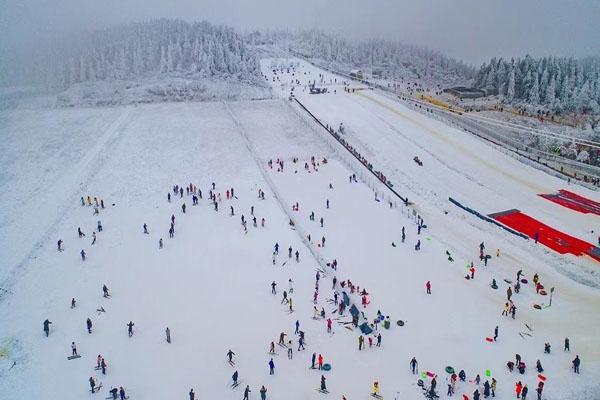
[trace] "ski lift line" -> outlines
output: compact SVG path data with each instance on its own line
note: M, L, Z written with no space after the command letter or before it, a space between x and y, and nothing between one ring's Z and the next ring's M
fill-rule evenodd
M584 139L578 138L555 132L543 130L513 123L496 120L492 118L466 113L440 107L405 94L403 95L408 98L410 102L414 102L419 104L453 116L459 115L467 119L478 120L479 122L486 123L500 127L529 133L533 133L539 136L553 138L568 142L572 142L600 149L600 143Z
M290 220L294 220L294 218L286 206L287 202L279 192L274 183L268 175L242 124L239 121L230 108L227 102L223 101L225 108L230 116L245 144L256 164L263 178L273 193L279 207ZM307 235L299 224L295 224L295 229L302 242L323 270L326 270L326 263L324 259L317 254L307 239Z
M534 134L538 136L559 139L566 142L580 144L598 149L600 149L600 143L568 136L560 133L550 133L546 131L541 131L534 128L531 128L520 126L510 123L501 122L487 117L463 114L462 116L465 118L496 126Z
M475 119L479 119L511 127L520 130L524 130L536 133L543 135L549 135L564 138L570 141L576 140L574 141L584 142L587 144L594 146L600 146L600 142L598 142L591 140L579 138L567 135L559 132L555 132L527 126L508 121L502 121L485 116L466 113L464 116Z
M360 164L363 165L365 169L375 176L377 180L381 182L384 186L405 203L407 202L407 199L403 197L392 188L387 185L373 170L368 168L360 159L360 158L356 155L341 142L338 138L334 136L320 120L314 115L296 98L293 99L298 103L300 107L304 110L331 136L345 149L355 158L359 161Z

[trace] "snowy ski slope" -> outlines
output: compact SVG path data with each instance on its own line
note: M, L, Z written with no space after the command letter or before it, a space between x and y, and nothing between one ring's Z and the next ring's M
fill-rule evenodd
M388 198L365 171L286 99L290 89L275 82L274 91L285 99L249 102L157 104L115 108L1 112L3 185L0 232L8 245L3 246L0 276L4 293L0 301L0 399L74 399L107 397L110 386L123 386L131 399L186 399L192 387L200 399L242 399L245 385L250 385L252 399L258 399L261 385L268 387L267 399L320 399L325 396L316 391L322 373L308 369L313 351L333 367L326 374L329 398L367 399L372 382L378 380L385 399L423 399L408 364L413 355L419 360L419 370L437 373L439 395L446 394L446 365L465 370L468 382L458 384L456 396L471 395L477 386L469 381L489 370L498 381L497 399L512 399L516 380L529 384L531 397L537 383L534 361L541 359L547 378L543 399L594 399L600 374L600 342L595 332L600 324L598 291L579 282L596 282L598 266L580 258L559 256L480 221L447 203L449 195L485 213L516 207L589 242L596 217L584 217L538 197L537 190L553 191L565 184L499 154L475 140L405 108L390 99L373 92L348 94L338 85L336 94L308 95L295 88L296 96L330 125L346 124L348 139L393 179L396 189L407 195L428 226L418 236L412 210ZM358 331L345 329L328 300L333 297L332 278L349 280L370 292L370 304L364 309L356 293L349 296L371 322L378 311L406 324L382 331L382 345L358 352ZM512 279L520 268L529 280L536 271L546 287L557 287L552 306L538 311L531 305L549 302L526 284L513 298L517 307L516 320L501 316L507 285L502 279ZM319 283L318 303L333 320L333 334L326 333L326 321L312 319L316 269L335 258L340 263L336 272L327 267ZM287 360L285 349L276 346L275 375L268 375L269 345L284 331L295 343L293 359ZM204 195L197 207L186 194L167 203L167 194L174 184L186 185L192 182ZM107 207L94 217L92 207L80 205L81 195L102 197ZM526 375L507 372L505 364L519 352L527 364ZM280 301L290 278L294 281L293 314ZM213 182L222 199L217 212L206 198ZM306 334L307 349L297 352L296 319ZM493 256L485 268L477 260L480 241ZM93 368L100 353L109 365L106 377ZM576 353L582 358L581 375L573 375L569 366ZM104 384L100 394L89 394L90 375ZM75 341L82 358L68 361L71 341ZM469 261L476 262L475 280L464 279ZM92 247L91 235L100 219L105 227ZM268 167L268 160L284 159L284 171ZM42 333L42 321L47 318L53 322L48 339ZM229 386L235 369L243 382L233 391ZM496 343L486 342L497 324L501 335ZM236 352L234 368L225 361L228 348ZM167 237L172 213L176 218L174 239ZM300 252L300 263L288 258L287 247ZM571 338L571 354L562 352L562 339ZM276 241L281 247L274 266L271 255ZM551 355L543 355L544 341L554 345ZM247 235L240 224L241 213L249 220ZM127 322L135 322L133 338L127 337ZM226 190L233 186L237 199L226 200ZM93 323L93 334L88 334L84 323L89 316ZM258 227L253 227L249 207L254 206ZM102 298L102 285L107 284L112 298ZM172 344L164 340L165 327L171 328ZM573 187L569 188L595 200L598 196ZM63 239L65 252L56 251L56 240ZM320 164L305 171L312 155ZM419 168L411 159L417 154L425 164ZM424 293L427 280L432 282L432 295ZM406 227L406 242L401 244L400 229ZM270 283L276 281L278 293L272 296ZM88 253L84 263L78 255L82 248ZM271 81L268 59L262 66ZM419 238L423 247L416 253L413 246ZM258 200L258 189L265 190L265 200ZM350 183L348 177L357 173L358 182ZM494 277L500 289L488 287ZM143 234L142 224L147 223L150 234ZM320 73L305 65L303 72ZM87 237L76 236L80 226ZM325 236L326 247L316 245ZM70 309L73 296L79 305ZM446 250L456 261L447 261ZM289 227L290 215L297 229Z

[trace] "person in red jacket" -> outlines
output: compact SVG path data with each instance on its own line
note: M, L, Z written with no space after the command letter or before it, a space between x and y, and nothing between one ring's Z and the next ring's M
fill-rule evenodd
M323 366L324 360L322 355L320 354L319 353L318 360L318 369L321 370Z
M521 382L519 380L516 384L515 389L517 399L518 397L519 399L522 391L522 389L523 387Z
M427 281L426 284L426 290L427 294L431 294L431 285L430 281Z

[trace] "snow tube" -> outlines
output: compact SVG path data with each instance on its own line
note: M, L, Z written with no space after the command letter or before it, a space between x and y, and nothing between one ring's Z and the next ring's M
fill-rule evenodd
M455 372L453 367L451 366L447 366L445 369L445 371L449 374L453 374Z
M521 280L522 285L523 284L527 284L528 282L528 280L524 278L522 279Z
M397 322L398 327L399 326L404 326L405 323L403 322L405 321L399 320Z
M463 394L463 400L469 400L469 397L465 394Z
M427 376L432 378L435 377L435 373L431 372L432 371L427 371Z
M547 295L547 292L544 290L540 290L539 293L541 295L545 295L543 296Z
M537 375L537 376L540 380L544 382L546 381L546 377L544 375L540 374Z
M491 337L486 337L486 339L484 339L488 342L493 342L493 338Z
M491 371L490 369L486 369L485 375L487 376L485 377L491 377Z
M423 387L424 385L424 381L420 379L417 381L417 385L420 387Z
M325 371L330 371L332 367L331 366L329 363L327 363L323 365L322 369Z
M539 304L535 304L532 306L536 309L541 309L542 308Z

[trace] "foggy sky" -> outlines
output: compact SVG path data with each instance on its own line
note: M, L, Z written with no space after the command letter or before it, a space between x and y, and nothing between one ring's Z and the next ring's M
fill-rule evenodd
M493 56L521 56L527 53L535 56L556 55L579 56L600 55L600 0L334 0L0 0L0 47L35 43L41 38L93 28L100 28L124 22L141 21L159 17L178 18L190 21L205 20L217 24L226 24L243 31L254 29L280 29L317 28L353 39L379 37L425 46L477 65Z

